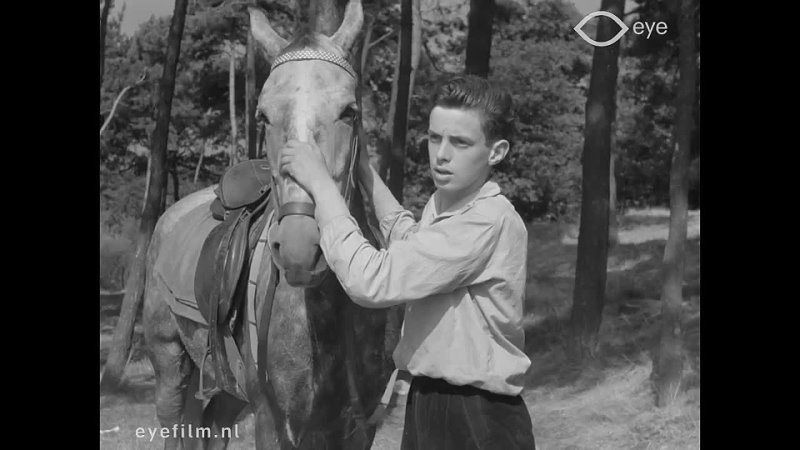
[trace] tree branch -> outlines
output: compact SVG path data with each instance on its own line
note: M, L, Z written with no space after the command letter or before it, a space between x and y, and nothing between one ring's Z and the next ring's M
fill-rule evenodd
M435 70L442 73L449 74L453 74L453 73L446 71L442 69L437 66L436 61L433 56L432 56L426 41L422 41L422 47L423 47L428 58Z
M120 101L126 92L130 89L142 83L146 80L147 75L147 71L143 70L142 74L138 80L135 83L124 88L116 98L110 113L103 125L101 127L99 132L99 136L102 137L106 128L109 124L114 115L116 109Z
M623 18L630 16L630 15L638 13L642 11L642 7L638 7L628 12L623 15Z
M221 174L209 169L205 166L201 166L200 169L203 172L207 174L218 178L222 176ZM178 166L189 169L194 171L198 168L190 164L181 160L178 160L177 163Z
M266 4L265 8L267 12L280 12L286 14L291 20L296 21L296 13L291 8L275 1ZM254 4L249 0L240 1L234 1L229 3L225 2L215 7L209 7L212 9L221 9L225 7L229 7L234 11L245 13L247 13L247 7L248 5L252 6ZM257 1L255 6L260 7Z
M370 49L389 36L394 33L394 30L390 30L390 31L373 41L369 44L368 49Z

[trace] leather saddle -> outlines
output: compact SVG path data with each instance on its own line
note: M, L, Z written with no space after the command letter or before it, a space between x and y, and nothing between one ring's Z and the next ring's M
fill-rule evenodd
M209 325L208 349L200 369L201 376L199 398L207 398L222 389L243 398L244 365L232 337L241 326L247 288L247 276L253 251L265 226L272 206L270 201L271 175L267 160L248 160L233 166L224 173L215 193L217 197L210 206L214 218L222 221L210 233L203 244L195 272L194 288L199 310ZM206 393L202 377L205 361L209 354L213 358L216 386Z

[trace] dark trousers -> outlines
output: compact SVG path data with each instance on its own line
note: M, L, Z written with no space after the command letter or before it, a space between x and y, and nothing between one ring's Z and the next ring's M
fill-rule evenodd
M413 377L407 399L401 450L535 450L535 445L530 415L521 396L509 396L496 394L470 386L456 386L439 379L423 377Z

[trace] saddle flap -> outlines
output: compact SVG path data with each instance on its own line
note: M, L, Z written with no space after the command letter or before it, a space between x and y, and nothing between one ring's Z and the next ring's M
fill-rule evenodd
M216 302L212 301L218 296L219 290L221 272L217 270L216 263L217 255L219 254L223 239L226 230L224 222L216 226L208 235L203 244L195 271L194 290L198 308L206 321L211 324L212 316L216 316Z
M271 184L271 173L268 161L264 159L242 161L228 169L223 175L216 193L225 209L235 209L251 205L259 201L269 192Z
M229 273L229 269L234 269L235 265L227 264L234 234L237 228L241 228L240 219L245 210L239 209L228 216L226 220L213 229L204 242L199 258L195 274L195 296L200 310L206 320L210 323L218 318L217 309L223 297L233 291L224 291L222 286L227 286L228 280L233 275Z
M231 236L228 250L226 252L224 261L222 267L222 276L220 288L219 310L218 311L219 317L224 320L228 317L235 294L242 278L243 269L245 262L248 258L248 251L249 241L248 236L251 216L248 212L244 212L240 216Z

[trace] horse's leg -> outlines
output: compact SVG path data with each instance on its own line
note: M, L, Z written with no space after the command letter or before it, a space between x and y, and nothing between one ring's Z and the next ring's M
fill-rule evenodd
M226 449L231 437L234 437L235 429L234 424L239 414L247 404L226 392L220 392L213 397L206 408L203 417L203 426L206 430L210 430L210 436L207 442L206 450L222 450Z
M165 295L171 295L158 277L148 276L145 288L145 295L143 313L144 333L149 355L156 377L156 412L161 426L171 429L181 423L186 397L186 393L192 372L195 366L181 341L178 326L165 300ZM169 450L177 449L181 438L172 435L165 439L164 449Z
M262 384L259 380L255 362L250 344L250 328L246 325L243 339L243 343L241 347L241 354L245 362L245 388L249 403L254 415L255 447L257 450L280 449L279 439L277 435L273 411L270 406L267 395L262 388ZM249 318L246 314L244 323L248 323Z
M193 394L199 391L199 382L200 374L199 369L195 363L195 367L192 373L185 401L182 422L184 425L184 432L189 426L193 431L203 426L203 417L204 409L203 400L196 398ZM188 437L185 432L182 439L183 448L187 450L204 450L206 441L193 435Z

